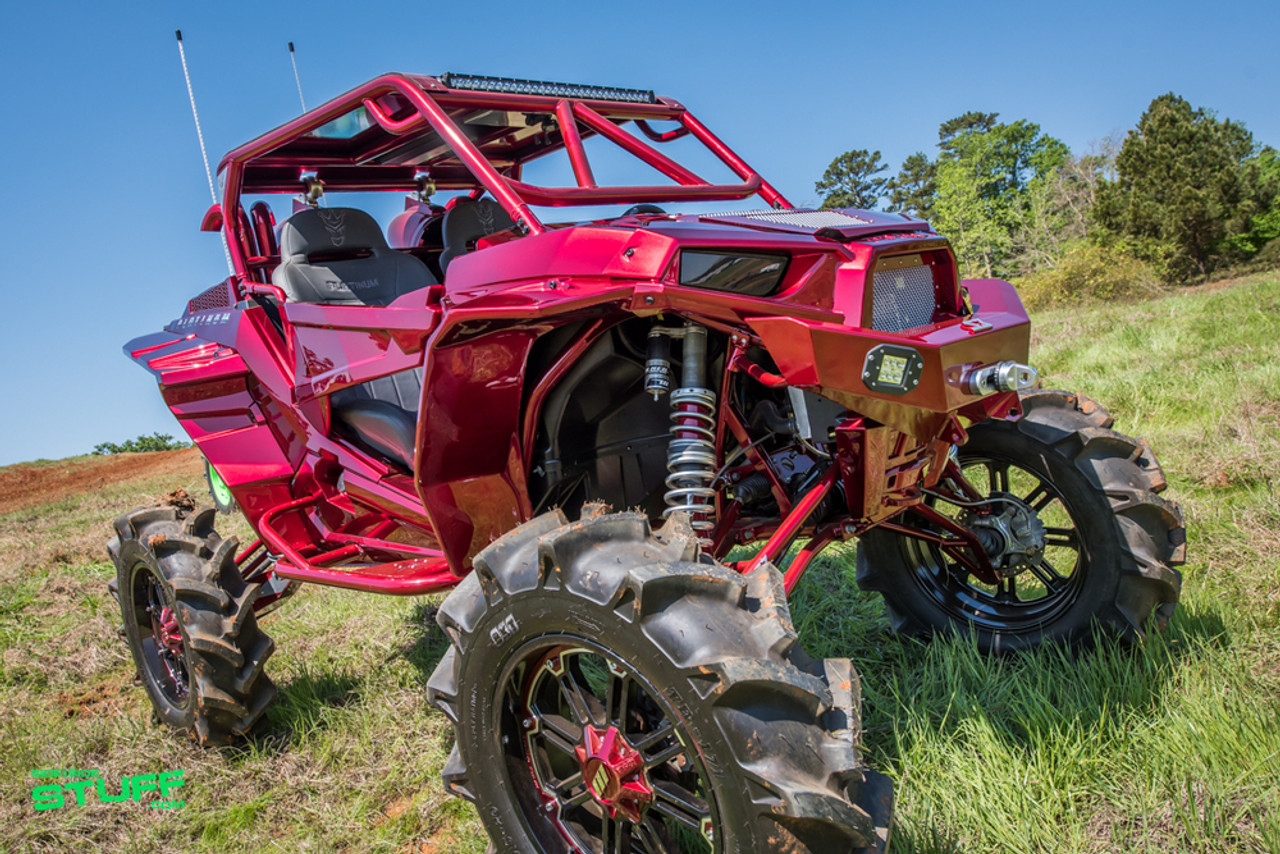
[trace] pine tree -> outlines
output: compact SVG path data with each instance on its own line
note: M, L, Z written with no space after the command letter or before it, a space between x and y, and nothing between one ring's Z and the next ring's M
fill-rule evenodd
M1116 162L1118 179L1099 188L1097 214L1100 224L1137 255L1155 264L1167 281L1178 282L1207 276L1224 263L1240 257L1242 251L1231 243L1233 237L1250 232L1254 215L1265 210L1252 160L1256 149L1251 135L1243 125L1227 120L1218 121L1212 113L1192 106L1182 98L1170 92L1155 98L1123 143Z
M863 148L849 151L836 157L827 168L821 180L815 183L815 191L823 196L821 207L825 209L846 207L868 209L874 208L883 194L887 183L886 179L873 177L889 168L883 162L879 151L869 152Z
M936 166L923 152L915 152L904 160L898 175L887 182L886 188L889 193L889 210L908 213L929 221L934 215L933 206L937 188L936 179L937 175Z

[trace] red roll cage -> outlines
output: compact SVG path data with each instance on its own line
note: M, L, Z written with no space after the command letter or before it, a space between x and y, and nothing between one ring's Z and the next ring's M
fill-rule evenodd
M790 202L679 103L647 92L487 78L393 74L382 75L229 152L221 161L222 205L204 220L207 230L224 228L235 268L243 281L250 270L242 232L252 227L245 216L221 217L221 210L238 210L241 194L297 192L314 176L329 191L415 191L428 180L440 189L491 193L523 231L537 235L547 228L528 206L734 200L757 194L772 207L791 207ZM674 181L673 185L599 186L596 181L582 140L599 134ZM743 181L737 184L712 184L652 147L691 134ZM566 148L576 187L542 187L520 181L523 163ZM677 122L679 127L661 133L650 126L652 121ZM648 142L620 127L633 121Z

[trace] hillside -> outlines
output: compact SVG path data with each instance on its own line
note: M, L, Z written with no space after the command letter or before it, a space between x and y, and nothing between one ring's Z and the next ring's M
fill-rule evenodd
M1104 645L1075 657L1054 649L1007 659L986 659L961 640L920 646L889 635L882 604L853 588L852 548L828 551L806 577L792 603L801 638L815 655L849 655L862 673L869 761L895 779L899 796L894 852L1280 852L1280 503L1280 278L1270 275L1197 288L1144 303L1038 315L1032 359L1050 385L1084 392L1106 404L1123 431L1146 438L1157 451L1186 517L1190 544L1183 601L1168 631L1141 649ZM116 630L120 616L105 587L113 572L104 550L113 516L179 489L204 494L199 455L191 450L20 464L0 471L0 851L209 852L238 851L483 852L486 844L472 808L444 794L438 776L451 742L450 728L424 701L424 684L445 646L433 620L435 599L399 599L308 587L263 624L278 646L267 668L281 691L264 733L243 747L202 751L156 726ZM185 806L171 810L97 800L38 813L31 804L32 770L99 769L116 792L121 776L183 769ZM247 534L242 523L225 525L224 533Z

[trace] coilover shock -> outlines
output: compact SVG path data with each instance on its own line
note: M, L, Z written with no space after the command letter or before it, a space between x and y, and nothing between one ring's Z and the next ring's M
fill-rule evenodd
M714 528L715 491L712 487L716 471L715 425L716 393L707 387L707 330L698 324L687 322L683 328L656 327L650 334L650 356L646 378L646 390L657 396L669 387L669 368L662 369L668 345L666 337L683 338L683 362L680 387L671 392L671 437L668 447L664 519L679 510L688 513L692 527L706 546L710 544L709 532Z

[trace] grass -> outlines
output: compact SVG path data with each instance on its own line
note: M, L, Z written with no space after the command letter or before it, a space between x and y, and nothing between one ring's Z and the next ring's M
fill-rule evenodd
M1280 510L1275 493L1280 465L1280 280L1271 274L1146 302L1037 314L1033 359L1049 385L1079 390L1105 403L1123 431L1145 438L1156 448L1187 521L1190 543L1183 599L1167 632L1136 649L1105 642L1077 656L1052 648L1002 659L983 657L964 639L921 644L890 635L880 601L853 586L852 548L832 548L816 562L793 598L793 615L811 652L851 656L862 674L867 758L894 779L899 796L893 850L899 854L967 852L1280 852ZM445 646L432 618L435 599L380 598L308 587L265 623L278 645L268 669L281 690L264 733L240 748L199 750L154 725L123 646L113 639L117 615L104 587L112 572L102 549L111 516L181 486L196 495L204 486L194 465L187 476L112 482L46 506L0 514L0 851L151 851L482 852L486 842L472 808L443 794L438 775L452 740L447 724L424 703L423 686ZM121 775L184 769L183 809L150 811L140 804L87 804L37 814L30 805L31 769L96 768L112 785Z

